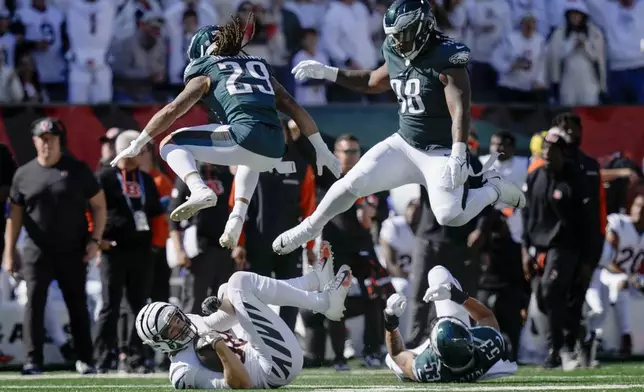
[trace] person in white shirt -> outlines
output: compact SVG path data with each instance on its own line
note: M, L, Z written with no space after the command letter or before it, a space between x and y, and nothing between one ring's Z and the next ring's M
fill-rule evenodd
M508 36L513 29L511 19L511 10L506 0L478 0L465 3L466 18L468 27L466 31L466 38L465 42L471 50L471 80L473 96L478 97L490 96L497 84L498 74L490 62L490 55L496 47L500 45L503 39Z
M17 40L15 35L10 32L11 16L7 9L0 9L0 50L3 56L2 60L2 64L11 68L15 68L15 56Z
M457 41L463 41L466 22L466 10L462 0L437 0L436 5L432 8L437 19L437 29Z
M53 101L65 101L67 89L65 85L67 73L67 63L64 57L68 44L64 15L60 10L50 5L44 0L32 0L31 6L18 9L14 16L14 23L24 26L25 35L24 40L35 48L32 53L41 83L45 85Z
M526 14L531 14L535 18L537 30L541 36L546 37L550 34L551 24L548 18L547 5L549 9L552 5L550 0L507 0L512 11L512 25L514 29L520 26Z
M409 278L411 271L411 263L414 247L416 240L415 233L419 223L422 210L419 198L413 198L408 203L404 215L393 216L383 221L379 241L381 254L385 261L387 269L392 279L392 283L397 293L410 298L411 292L411 288ZM400 317L400 331L404 340L409 338L411 323L411 310L405 310Z
M157 0L112 0L118 3L115 25L119 28L115 28L113 33L115 41L122 40L132 36L136 33L138 25L143 15L150 13L163 14L163 9Z
M109 49L112 39L116 6L113 0L70 0L66 13L70 45L69 60L70 58L69 83L69 102L76 104L90 104L111 102L113 93L112 86L112 71L107 58Z
M328 319L341 320L345 309L344 304L351 280L351 272L348 266L340 267L338 274L333 275L333 258L327 242L321 245L326 249L312 271L301 277L285 280L278 280L248 272L235 272L226 284L220 286L217 297L208 297L201 306L205 317L193 314L186 315L176 306L162 302L154 302L145 306L138 314L135 322L137 333L144 343L157 350L168 354L171 362L169 373L170 380L175 389L267 389L288 385L300 374L303 364L303 353L298 340L282 319L267 305L290 306L308 309L325 314ZM225 332L231 329L237 337Z
M491 153L496 153L500 154L492 167L506 180L514 184L518 187L522 187L525 182L528 172L529 158L515 155L516 149L516 138L510 131L500 131L492 135L489 148ZM495 207L500 210L503 210L507 218L507 223L513 240L517 243L521 243L523 229L523 225L520 210L510 208L506 205L502 203L497 203ZM490 159L490 155L484 155L479 158L483 165Z
M616 104L625 103L644 103L644 2L632 0L605 1L601 0L587 0L586 3L592 20L597 23L604 33L607 47L607 60L609 68L608 86L611 102Z
M495 50L492 54L492 64L499 73L499 97L502 101L527 102L533 102L539 100L539 92L543 92L546 88L545 79L545 47L544 38L536 31L536 18L531 14L525 14L522 19L519 30L511 32Z
M607 91L606 80L606 70L605 47L603 34L597 26L589 22L588 11L584 2L580 0L571 0L566 3L564 11L566 21L556 29L548 44L548 65L550 82L559 87L559 103L565 106L587 106L600 104L600 93Z
M295 97L300 104L305 106L324 105L327 103L326 90L326 80L306 79L304 80L296 80ZM293 59L294 64L307 60L314 60L324 64L328 63L328 58L324 52L319 48L317 31L313 29L308 28L303 30L302 37L302 49L296 53Z
M377 52L371 37L372 33L370 13L368 9L362 2L354 0L340 0L331 2L325 16L321 31L322 47L329 56L332 64L339 67L359 70L364 69L373 69L377 67ZM332 84L329 88L331 94L336 101L352 102L363 100L364 94L356 93Z

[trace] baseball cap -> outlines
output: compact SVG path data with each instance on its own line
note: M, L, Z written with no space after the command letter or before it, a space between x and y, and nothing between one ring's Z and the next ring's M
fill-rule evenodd
M553 144L564 146L566 146L572 143L572 140L569 134L560 128L558 127L553 127L549 129L544 138L544 141Z
M57 119L49 117L44 117L33 122L31 128L31 132L33 137L39 137L46 133L50 133L57 136L62 136L66 133L66 129L61 121Z
M140 134L140 132L133 130L126 130L120 133L116 139L115 146L116 153L119 154L124 150L130 146L130 143L138 138Z
M124 129L116 127L111 127L113 128L108 129L106 133L102 136L101 136L99 140L101 143L114 142L118 135L122 133Z

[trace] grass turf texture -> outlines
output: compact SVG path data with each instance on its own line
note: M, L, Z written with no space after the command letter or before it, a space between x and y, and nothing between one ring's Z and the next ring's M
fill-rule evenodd
M595 370L582 370L566 373L559 371L545 371L535 367L522 367L516 376L471 384L420 384L399 382L389 370L365 370L355 366L353 371L341 373L330 370L305 370L291 385L280 390L313 392L317 391L348 392L368 391L373 392L395 391L399 392L416 391L570 391L644 391L644 364L622 364L614 363ZM67 372L49 372L42 376L23 377L14 372L0 372L0 391L5 392L19 391L58 392L80 391L87 392L92 391L103 392L116 391L120 392L135 391L172 390L166 374L162 373L140 376L113 374L93 376L82 376Z

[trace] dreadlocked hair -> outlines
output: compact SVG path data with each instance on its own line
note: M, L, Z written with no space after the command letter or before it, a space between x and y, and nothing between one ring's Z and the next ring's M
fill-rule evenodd
M241 25L239 18L235 17L232 17L232 21L225 25L219 27L219 31L217 37L215 40L216 47L212 53L213 55L226 56L233 56L238 55L241 51L243 54L243 49L250 41L252 39L255 32L255 18L253 13L250 13L244 26ZM244 41L246 30L245 26L250 26L251 26L252 30L245 45Z

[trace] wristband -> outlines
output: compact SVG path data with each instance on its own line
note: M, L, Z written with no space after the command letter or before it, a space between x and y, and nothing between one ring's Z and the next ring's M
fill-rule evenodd
M316 151L320 149L327 149L326 145L323 140L320 133L318 132L317 132L307 137L315 149Z
M386 311L387 310L383 311L384 315L384 326L387 331L392 332L399 326L399 317L395 316L395 315L387 313Z
M457 143L453 143L452 148L451 155L457 157L463 157L463 159L466 155L466 152L467 146L465 143L461 142L455 142Z
M152 139L147 132L143 131L135 141L138 144L136 145L142 146L146 144Z
M336 67L325 66L324 69L324 78L330 81L335 83L336 82L339 69Z
M457 285L452 285L450 291L450 296L452 301L462 306L464 302L469 298L468 294L460 290L455 286Z

